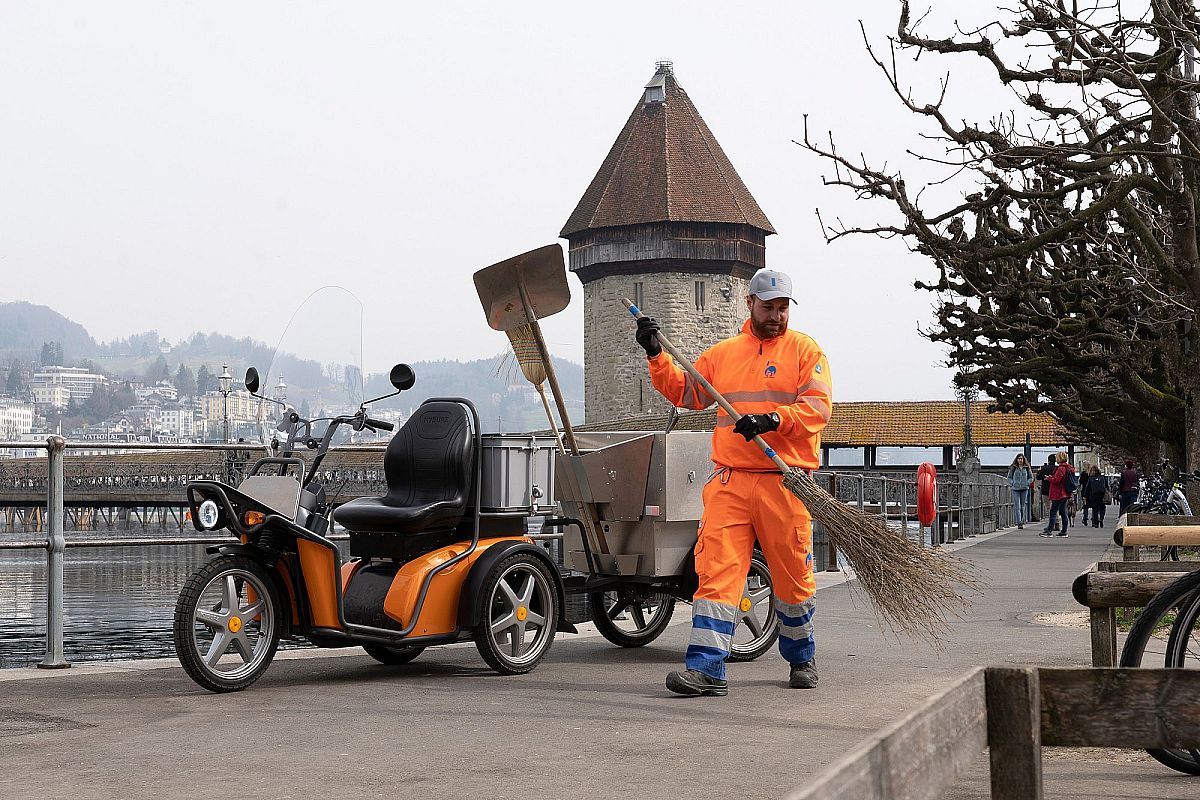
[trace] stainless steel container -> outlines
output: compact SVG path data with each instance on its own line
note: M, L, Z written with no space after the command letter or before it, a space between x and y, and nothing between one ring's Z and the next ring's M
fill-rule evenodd
M502 513L551 514L556 512L554 480L556 442L553 438L527 435L499 434L484 434L482 438L482 464L481 511L485 513Z
M702 489L713 469L710 458L711 432L680 431L667 433L590 433L576 435L582 451L581 456L559 456L556 496L567 516L582 517L585 503L595 506L610 553L602 554L593 546L596 570L603 574L657 576L679 575L696 539L698 522L703 512ZM579 531L569 527L563 542L569 565L581 571L589 571Z

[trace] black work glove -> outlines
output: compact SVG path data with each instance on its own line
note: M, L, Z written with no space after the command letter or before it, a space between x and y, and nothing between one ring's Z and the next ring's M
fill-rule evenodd
M757 435L777 430L780 424L780 419L777 413L773 412L765 414L751 414L743 415L734 426L734 431L743 436L748 443Z
M657 356L663 351L657 336L660 327L653 317L639 317L637 321L637 330L635 334L636 341L646 352L648 357L652 358Z

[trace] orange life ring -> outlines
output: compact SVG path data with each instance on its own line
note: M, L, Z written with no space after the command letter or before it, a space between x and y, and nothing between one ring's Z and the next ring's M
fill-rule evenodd
M937 493L937 485L936 468L932 463L926 462L920 465L917 472L917 513L920 523L924 528L932 525L936 517Z

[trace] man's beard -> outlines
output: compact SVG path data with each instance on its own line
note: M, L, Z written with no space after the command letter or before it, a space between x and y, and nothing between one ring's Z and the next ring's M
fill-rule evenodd
M768 339L775 338L783 334L786 329L786 325L780 325L774 328L770 327L768 323L760 323L751 316L751 325L753 333L760 339Z

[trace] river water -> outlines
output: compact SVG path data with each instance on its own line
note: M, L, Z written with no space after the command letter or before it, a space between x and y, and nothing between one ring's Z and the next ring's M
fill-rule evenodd
M175 601L187 577L208 559L204 545L154 545L110 547L69 547L64 556L65 657L70 662L107 661L174 656L171 629ZM0 550L0 669L33 666L45 657L46 595L46 552L42 550ZM284 641L281 648L297 645Z

